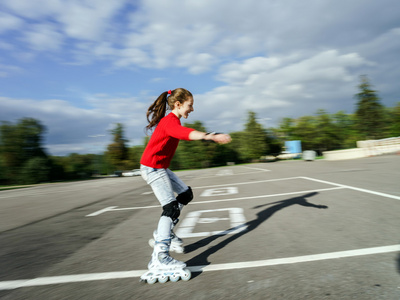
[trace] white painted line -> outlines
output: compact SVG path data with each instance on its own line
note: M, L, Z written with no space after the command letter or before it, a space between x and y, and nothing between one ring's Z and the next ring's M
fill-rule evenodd
M320 189L310 190L306 190L293 192L276 194L271 194L255 196L244 197L236 198L223 199L217 200L201 201L191 202L191 205L198 204L204 204L222 202L236 201L252 199L266 198L273 197L286 196L300 194L307 194L315 192L331 191L332 190L344 189L344 187L335 187L331 188Z
M272 179L257 181L244 182L234 183L224 184L207 186L193 187L191 188L194 189L200 189L209 188L220 187L236 185L259 184L258 183L272 182L289 180L302 179L307 179L304 177L290 177L288 178Z
M306 177L300 177L302 178L317 182L333 185L340 187L354 190L366 193L368 193L376 195L383 197L390 198L398 200L400 200L400 197L398 196L393 195L374 191L361 188L340 184L335 183L317 179Z
M229 176L234 174L232 169L224 169L220 170L220 171L216 173L216 176Z
M117 211L130 210L147 209L154 208L161 208L161 205L155 205L153 206L137 207L121 208L113 209L113 211Z
M176 233L180 237L184 238L199 237L215 235L226 235L240 232L247 229L246 220L243 214L243 208L223 208L221 209L217 209L205 210L189 212L182 222ZM198 232L194 233L193 230L197 223L214 223L220 221L226 220L230 220L231 229L222 231L202 232ZM229 213L229 218L211 217L213 218L199 218L204 214L218 212L224 212L224 211Z
M7 290L19 288L23 287L40 286L66 283L83 282L100 280L119 279L137 277L139 277L144 274L147 270L138 270L134 271L111 272L97 273L87 274L67 275L61 276L43 277L32 279L23 280L7 281L0 282L0 290Z
M243 166L239 166L241 167L249 169L258 170L260 170L266 172L270 172L271 170L259 168L251 167Z
M193 267L188 268L193 272L216 271L227 270L260 267L288 264L317 261L331 259L335 259L353 257L367 255L387 253L400 251L400 244L396 245L386 246L380 247L368 248L345 251L327 253L284 258L264 260L245 262L231 263L210 265Z
M190 205L215 203L222 202L236 201L252 199L267 198L272 197L287 196L299 194L306 194L316 192L321 192L342 189L346 188L344 187L334 187L330 188L300 191L287 193L273 194L262 195L258 196L254 196L235 198L223 199L219 200L199 201L191 202ZM117 208L105 208L103 212L101 212L101 210L91 214L87 215L88 216L93 216L93 214L99 215L101 213L109 211L114 211L135 210L142 209L161 208L159 207L161 206L158 205L154 206L137 207Z
M220 196L227 195L238 194L238 188L236 187L222 187L224 188L208 189L204 190L200 196L201 197L207 197Z
M233 174L228 175L231 176L240 176L248 174L252 174L264 172L270 171L271 170L261 169L256 170L258 171L248 172L239 173ZM197 179L202 179L211 178L215 178L217 176L221 176L217 174L213 175L201 176L195 178Z
M317 261L331 259L336 259L361 256L367 255L380 254L400 251L400 244L387 246L352 250L311 255L254 261L232 263L205 265L207 266L193 266L188 268L192 272L196 272L219 271L237 269L271 266ZM78 282L83 282L101 280L122 279L139 277L148 270L134 270L132 271L111 272L68 275L62 276L42 277L31 279L7 281L0 282L0 290L10 290L25 287L40 286L56 284L64 284Z
M105 212L115 210L113 209L117 208L117 206L110 206L90 214L86 215L86 217L91 217L99 215Z
M153 191L148 191L150 192L146 192L142 193L142 195L146 195L153 194Z

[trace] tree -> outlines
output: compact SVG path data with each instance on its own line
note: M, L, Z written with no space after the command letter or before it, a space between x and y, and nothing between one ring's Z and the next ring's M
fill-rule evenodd
M355 95L357 99L356 119L358 132L362 139L377 139L381 138L385 136L384 109L380 102L379 98L376 93L376 91L372 89L371 85L367 76L363 75L361 78L361 82L359 86L360 92Z
M51 165L49 159L40 156L36 156L28 160L24 165L20 173L20 178L19 182L23 184L37 184L43 182L49 181L51 172Z
M119 169L128 169L127 165L129 164L128 157L128 149L126 145L127 140L124 137L124 129L122 123L117 123L115 128L110 131L113 136L113 143L109 144L107 148L107 157L112 165Z
M352 148L356 147L356 141L357 141L355 124L354 115L349 115L342 111L340 111L335 114L334 113L332 117L336 132L336 135L338 139L338 148L336 149L341 149Z
M315 137L317 134L315 117L311 116L303 116L296 120L296 125L294 137L298 140L301 140L303 150L316 150L317 148L317 144L315 140Z
M324 110L321 109L317 111L316 122L316 133L315 140L316 146L319 152L336 149L338 148L339 141L336 130L335 126L330 115Z
M0 154L2 157L3 165L5 169L5 176L12 182L17 182L21 171L26 162L34 158L40 157L41 158L48 159L47 155L42 147L42 136L46 128L38 120L31 118L22 118L15 124L8 122L2 122L0 129Z
M400 136L400 102L397 102L397 104L395 107L391 108L388 109L388 118L389 130L388 135L391 137L396 137Z
M209 147L202 141L180 141L174 157L171 163L172 168L177 169L194 169L209 166L213 155L209 151ZM200 131L205 132L207 131L203 125L200 121L196 121L193 123L185 123L184 126Z
M256 118L256 113L249 110L248 114L248 118L245 127L244 133L241 138L240 153L241 157L244 161L248 161L258 159L267 153L268 147L266 140L266 131L261 124L257 123Z
M282 119L279 125L279 135L283 140L284 141L288 140L288 141L296 139L294 138L295 124L295 120L287 117Z
M144 146L140 145L139 145L129 148L129 160L132 164L132 169L136 169L140 168L140 160L142 155L144 151Z

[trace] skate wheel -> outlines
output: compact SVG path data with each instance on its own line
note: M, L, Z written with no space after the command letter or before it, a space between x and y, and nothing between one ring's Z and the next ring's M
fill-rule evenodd
M184 249L182 248L177 248L175 251L175 252L181 254L179 253L184 253Z
M163 276L159 278L158 277L158 281L161 283L166 283L168 280L168 276Z
M157 278L153 277L149 279L147 279L147 283L150 284L154 284L157 280Z
M180 276L175 274L170 276L169 275L169 280L172 282L177 282L180 278Z
M184 273L181 277L183 281L187 281L190 280L191 276L191 274L190 270L186 269L185 268Z

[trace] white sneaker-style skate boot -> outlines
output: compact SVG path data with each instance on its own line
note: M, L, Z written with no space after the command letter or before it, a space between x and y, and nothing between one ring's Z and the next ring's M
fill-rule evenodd
M154 248L151 260L148 265L149 270L154 269L158 269L169 270L179 268L185 268L186 264L183 262L176 260L169 255L169 253L170 245L166 242L162 241L164 242L155 242Z
M169 242L161 241L163 242L155 242L152 256L148 266L149 271L142 275L140 281L146 281L150 284L156 283L157 279L160 283L164 283L169 280L173 282L178 281L181 277L185 282L191 278L191 274L190 270L184 268L187 266L184 262L176 260L169 255L169 250L170 246Z
M179 253L184 253L184 251L183 240L177 236L174 232L175 231L171 231L171 240L170 249L168 249L172 252ZM149 245L153 248L154 248L154 245L157 238L157 231L154 231L153 234L153 238L148 241Z

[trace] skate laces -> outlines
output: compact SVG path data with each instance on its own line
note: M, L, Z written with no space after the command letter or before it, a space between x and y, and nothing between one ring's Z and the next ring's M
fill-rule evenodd
M171 240L174 242L179 243L183 243L183 240L180 238L172 231L171 234Z
M165 251L165 250L163 251L158 253L157 257L160 263L166 265L174 264L178 264L181 263L181 262L175 259L169 255L169 251Z

